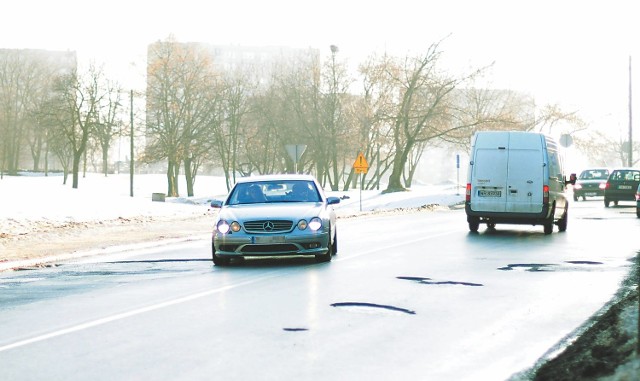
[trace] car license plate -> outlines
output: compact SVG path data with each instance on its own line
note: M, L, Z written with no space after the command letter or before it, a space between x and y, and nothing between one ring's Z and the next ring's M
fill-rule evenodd
M598 195L594 192L587 192L586 191L585 196L595 196Z
M482 190L478 190L478 196L481 197L501 197L501 191L499 190L486 190L480 189Z
M254 237L254 242L257 244L267 244L280 243L284 243L285 241L285 237L283 236L258 236Z
M629 190L633 188L629 185L619 185L618 189L622 189Z

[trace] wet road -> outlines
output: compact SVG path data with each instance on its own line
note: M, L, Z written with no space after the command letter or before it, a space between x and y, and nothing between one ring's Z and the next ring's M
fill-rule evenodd
M242 265L225 268L213 267L210 261L210 242L201 240L124 253L104 255L42 269L0 274L0 380L153 380L242 379L275 380L290 379L373 380L406 379L451 380L504 379L528 367L604 305L613 295L631 266L628 260L640 249L637 234L640 223L631 204L605 209L601 200L572 203L568 231L545 236L541 226L498 225L495 231L481 226L479 234L469 234L463 211L428 212L343 219L339 220L339 252L332 262L320 265L305 259L249 260Z

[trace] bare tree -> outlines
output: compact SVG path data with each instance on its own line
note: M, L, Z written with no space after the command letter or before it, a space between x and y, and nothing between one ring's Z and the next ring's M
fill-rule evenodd
M69 115L68 119L61 120L62 124L58 126L60 132L69 144L73 153L72 171L72 188L77 189L79 185L80 164L85 154L90 134L97 122L100 106L108 94L102 86L103 75L102 70L92 64L81 77L75 72L70 75L62 76L58 82L57 88L63 109L60 113Z
M174 197L179 195L178 178L181 163L184 164L189 197L193 195L193 188L196 172L201 160L194 155L202 151L193 145L206 144L205 140L212 137L207 132L210 127L211 118L210 99L209 93L215 81L216 76L209 55L199 49L196 44L181 44L170 39L152 45L149 50L150 61L148 66L147 97L147 134L152 139L145 152L146 159L150 161L167 160L167 180L168 186L167 195Z
M92 137L96 140L100 148L102 161L101 170L106 177L108 173L108 168L109 150L112 146L113 140L119 133L123 122L121 113L122 111L122 104L121 99L122 93L122 89L116 82L105 80L103 86L105 95L97 110L95 123L93 125Z

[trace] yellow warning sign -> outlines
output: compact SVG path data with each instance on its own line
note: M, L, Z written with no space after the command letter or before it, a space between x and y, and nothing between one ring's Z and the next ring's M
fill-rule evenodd
M367 173L369 166L362 152L358 154L358 156L353 165L354 170L355 168L355 173L361 174L359 173L365 174Z

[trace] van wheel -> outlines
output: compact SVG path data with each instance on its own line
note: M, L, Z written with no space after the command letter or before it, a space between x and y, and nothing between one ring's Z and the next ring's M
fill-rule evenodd
M565 207L565 211L563 217L557 222L558 228L559 231L562 232L566 231L567 227L568 219L568 207Z
M469 219L469 223L468 221L469 226L469 230L472 232L477 232L479 228L479 219L475 218Z

